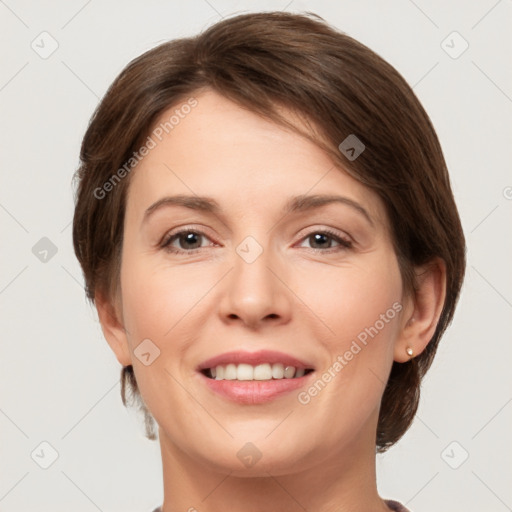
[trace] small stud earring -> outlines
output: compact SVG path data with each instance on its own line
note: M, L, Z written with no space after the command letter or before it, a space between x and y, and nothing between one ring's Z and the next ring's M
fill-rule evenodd
M411 347L407 347L406 349L406 353L411 357L412 357L414 352L412 348Z

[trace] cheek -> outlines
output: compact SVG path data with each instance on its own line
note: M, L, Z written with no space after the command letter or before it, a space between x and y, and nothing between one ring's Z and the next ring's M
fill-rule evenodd
M332 434L349 440L376 410L380 403L393 356L393 343L397 334L399 313L401 309L401 279L398 265L392 256L381 255L373 260L373 265L355 266L327 271L310 280L308 288L311 292L303 299L323 322L317 322L320 331L326 333L325 324L330 328L328 337L323 337L322 347L328 355L325 366L314 383L299 396L299 402L309 408L312 420L320 418L327 423L339 424L341 429Z
M176 372L176 362L182 361L192 334L197 325L194 321L194 307L210 286L195 273L196 279L191 280L189 275L181 269L164 268L162 264L156 264L151 259L135 253L126 255L121 272L123 311L129 346L134 356L132 360L139 390L148 408L157 419L161 419L162 404L173 402L179 403L182 408L184 400L180 389L171 376L182 379ZM142 353L142 347L153 359L148 366L136 357ZM151 340L150 345L144 340Z
M339 268L327 267L302 279L299 295L319 320L317 323L322 332L328 332L327 339L331 340L329 344L331 349L341 350L357 338L364 339L368 330L375 331L371 328L375 327L386 337L391 337L397 316L396 310L401 299L401 279L397 261L391 256L377 255L367 259L364 265L356 265Z
M139 338L148 338L162 341L172 335L172 331L175 329L213 285L215 281L210 273L202 277L201 270L195 271L192 280L189 272L177 267L173 269L165 268L160 264L148 264L149 259L140 258L137 262L136 257L128 257L125 261L121 274L123 301L123 311L125 315L126 327L134 342Z

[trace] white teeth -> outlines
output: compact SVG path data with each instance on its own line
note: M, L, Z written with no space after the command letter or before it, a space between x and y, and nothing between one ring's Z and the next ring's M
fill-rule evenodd
M226 365L219 365L210 369L210 376L216 380L233 380L246 381L255 380L288 379L301 377L305 375L306 370L302 368L297 369L293 366L285 366L281 363L269 364L271 363L265 363L255 366L247 364L242 364L236 365L231 363Z
M254 369L254 374L253 379L256 380L268 380L272 379L272 369L270 364L263 364L256 366Z
M284 376L284 368L283 364L279 363L277 363L272 365L272 378L277 379L282 379Z
M237 380L253 380L253 376L254 370L252 366L247 364L239 364L236 370L236 376Z
M224 375L224 379L227 380L236 380L237 378L237 369L236 365L232 364L228 364L225 368Z
M286 366L284 370L284 377L287 378L293 378L295 374L296 369L292 366Z

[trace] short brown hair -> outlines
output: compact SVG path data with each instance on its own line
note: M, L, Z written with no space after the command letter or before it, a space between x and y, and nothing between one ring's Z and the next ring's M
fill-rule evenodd
M440 257L446 264L446 298L434 336L421 354L405 363L394 363L383 395L377 429L377 451L382 452L398 441L411 425L419 403L421 380L431 365L441 337L452 319L465 272L465 241L442 151L431 121L408 84L392 66L367 47L332 27L314 13L294 14L279 12L241 14L213 25L195 37L178 39L159 45L130 62L114 81L94 113L82 143L79 167L75 176L78 182L73 229L74 250L83 270L88 298L93 302L98 291L113 300L118 289L126 195L131 175L113 184L108 194L98 200L96 192L127 162L147 137L158 118L164 111L204 89L211 89L247 109L301 133L329 153L335 161L353 177L377 193L383 201L390 221L393 242L406 292L414 289L414 267ZM149 414L140 396L132 365L122 368L122 398L125 405L125 384L129 385L146 416L146 437L156 438L149 427ZM367 147L356 160L349 159L337 147L352 133ZM281 106L313 123L318 130L302 131L280 114Z

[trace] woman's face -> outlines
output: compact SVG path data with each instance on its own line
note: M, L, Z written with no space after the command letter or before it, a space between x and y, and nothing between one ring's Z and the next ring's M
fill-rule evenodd
M209 91L196 95L197 105L159 139L133 171L127 198L121 272L121 319L127 337L112 345L122 365L132 364L143 399L160 426L160 437L167 453L215 469L242 475L288 474L320 464L341 464L348 459L375 452L375 434L380 402L395 353L395 344L402 327L402 283L383 204L377 195L342 171L313 143ZM293 368L313 371L294 378ZM311 200L312 196L341 198L333 201ZM178 106L165 113L160 120L168 120ZM217 378L212 379L207 368L213 368ZM172 197L188 197L180 203Z

